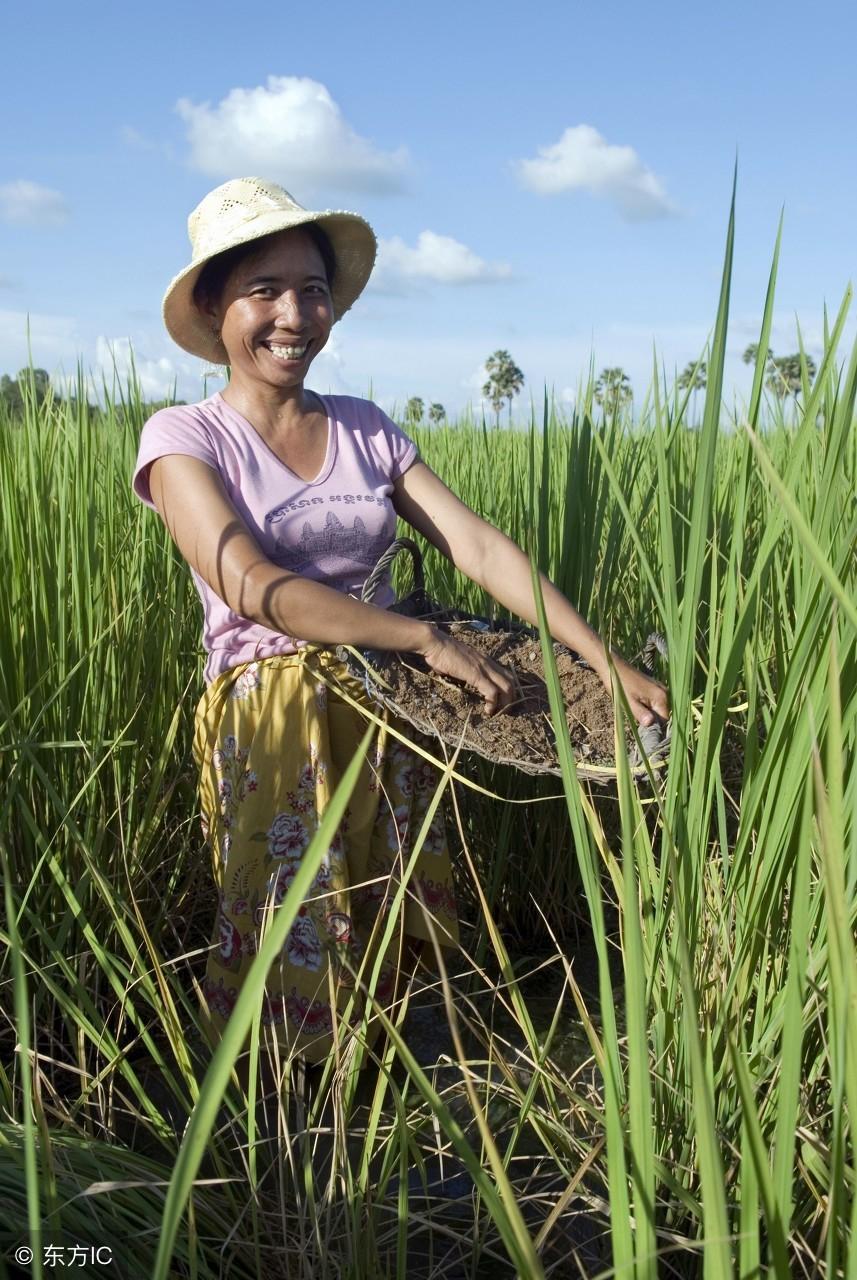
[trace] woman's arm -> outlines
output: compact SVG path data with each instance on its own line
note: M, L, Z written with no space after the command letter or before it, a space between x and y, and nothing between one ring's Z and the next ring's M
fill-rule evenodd
M421 533L461 571L512 612L534 625L537 621L529 559L514 542L462 503L427 465L418 461L395 482L393 502L399 515ZM550 581L540 574L548 625L552 636L576 651L592 666L609 690L611 681L604 642ZM655 717L666 718L670 714L665 687L639 672L613 651L611 657L633 713L642 725L654 724Z
M503 668L439 632L431 625L360 602L340 592L276 566L265 555L228 498L219 474L202 460L183 454L168 454L154 461L148 473L152 499L170 534L186 561L236 614L300 640L321 645L349 644L354 646L419 653L434 669L465 682L482 696L489 715L507 705L515 695L514 683Z

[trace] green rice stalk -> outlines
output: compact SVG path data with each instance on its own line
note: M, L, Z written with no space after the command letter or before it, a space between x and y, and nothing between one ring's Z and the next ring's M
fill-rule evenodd
M613 1004L613 993L607 953L607 945L600 886L580 799L578 779L568 737L564 731L565 711L545 609L533 543L531 539L530 554L534 598L536 605L545 676L568 810L593 929L593 940L597 951L601 1013L604 1024L604 1074L608 1177L614 1270L619 1274L632 1274L634 1266L633 1239L631 1234L625 1151L624 1093Z
M655 1233L655 1135L653 1129L650 1055L647 1031L649 1018L645 974L651 971L644 961L643 936L640 919L640 893L636 865L645 866L647 836L640 804L636 803L625 746L625 709L622 704L619 682L614 678L614 695L616 711L615 746L622 834L623 896L622 908L626 1014L628 1041L628 1102L631 1177L634 1212L635 1280L656 1280L658 1272Z
M29 1245L33 1255L32 1263L35 1276L44 1276L43 1265L41 1215L41 1191L39 1180L36 1128L32 1110L36 1102L33 1093L33 1079L30 1060L32 1037L26 973L20 947L16 906L12 890L12 880L5 846L0 841L0 859L3 868L4 900L12 960L14 980L13 992L19 1064L21 1079L24 1161L27 1195L27 1220Z

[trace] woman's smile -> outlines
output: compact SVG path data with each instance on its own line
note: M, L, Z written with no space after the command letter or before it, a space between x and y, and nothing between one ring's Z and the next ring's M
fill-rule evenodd
M302 345L287 345L277 344L272 341L263 344L277 359L285 361L299 361L305 356L309 348L309 342Z

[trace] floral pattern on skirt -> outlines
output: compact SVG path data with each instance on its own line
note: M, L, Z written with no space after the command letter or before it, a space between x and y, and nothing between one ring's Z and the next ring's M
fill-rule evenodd
M328 804L365 731L367 720L337 692L337 685L365 706L365 694L332 652L307 647L292 655L279 655L227 670L206 690L196 709L193 750L200 776L201 825L210 849L220 903L203 987L208 1031L213 1040L221 1033L256 954L266 914L282 903ZM330 1053L337 1022L354 994L353 974L365 960L374 961L373 940L411 851L438 781L435 769L382 728L377 729L341 825L326 851L309 892L268 975L262 1009L262 1023L274 1029L284 1048L314 1062ZM402 933L418 939L432 938L426 912L441 945L458 945L458 921L442 815L434 817L419 853L391 945L381 967L375 998L382 1002L393 995Z

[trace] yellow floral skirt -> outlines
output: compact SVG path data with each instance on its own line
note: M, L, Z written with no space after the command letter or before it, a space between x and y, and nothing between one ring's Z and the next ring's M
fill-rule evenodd
M337 691L337 685L364 707L366 695L331 651L306 648L293 655L278 655L227 670L207 688L196 709L193 750L200 775L201 822L211 853L220 902L203 987L205 1023L212 1041L222 1032L258 948L264 915L282 901L336 786L359 745L369 722ZM335 1034L342 1038L342 1018L355 992L355 972L368 973L384 918L438 782L435 769L381 727L376 732L345 814L276 962L269 971L262 1008L263 1024L286 1051L314 1063L329 1055ZM436 813L407 886L402 912L383 960L374 998L382 1003L393 996L404 936L457 946L458 921L443 819ZM360 1020L360 999L351 1003L351 1018Z

